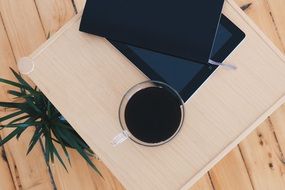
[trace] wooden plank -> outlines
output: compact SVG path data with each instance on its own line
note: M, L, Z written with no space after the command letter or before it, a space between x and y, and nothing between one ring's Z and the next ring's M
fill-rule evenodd
M7 72L7 68L10 67L16 68L14 57L14 56L10 47L9 41L7 37L5 29L3 24L1 14L0 16L0 69L0 77L7 78L11 78L12 76L11 72ZM0 189L3 190L12 190L17 188L14 184L11 172L9 166L6 153L3 147L1 147L0 150L1 157L0 158L0 169L1 173L0 182ZM8 89L9 87L8 86L3 84L4 83L0 83L0 101L5 101L10 99L10 97L5 93ZM4 111L0 109L0 117L2 116Z
M78 12L82 11L84 8L86 1L87 0L71 0L73 1L75 6L76 6Z
M242 189L247 190L253 190L250 179L248 175L247 171L238 147L232 151L222 160L212 168L209 173L210 173L211 178L214 188L219 190L220 189L225 189L238 190Z
M0 16L0 69L0 77L3 78L11 78L13 77L11 72L8 72L8 68L10 67L14 69L16 69L17 68L12 50L6 33L5 28L3 24L1 14ZM2 83L0 83L0 101L12 100L10 99L6 92L6 91L12 87L5 85ZM0 111L4 111L0 108Z
M52 185L50 176L49 175L48 168L43 157L43 153L41 148L39 144L35 145L33 151L26 157L26 152L28 147L28 143L26 143L30 141L31 134L34 130L31 128L24 132L18 142L15 138L11 140L6 144L5 149L7 156L7 158L13 177L15 183L19 189L30 189L37 190L45 189L50 190L48 189L53 189L53 185ZM5 136L13 130L6 130L3 132Z
M95 189L101 190L99 189L114 190L123 190L124 188L120 182L117 179L105 165L102 161L97 159L93 159L93 161L102 173L102 174L104 178L102 178L95 173L92 168L89 167L89 173L91 174L93 182L96 188Z
M208 174L207 174L203 176L198 182L193 185L195 186L192 186L190 190L214 190L213 185L212 187L211 179L210 179Z
M75 150L68 149L71 159L71 166L67 165L68 169L68 174L66 171L57 159L51 167L51 170L53 174L54 180L57 188L63 190L75 190L80 189L84 190L95 189L101 190L100 189L108 190L109 189L123 190L124 188L120 183L105 166L104 163L94 158L93 161L102 174L103 178L96 173ZM63 151L61 149L59 154L64 155Z
M0 147L0 155L1 153L0 162L0 169L1 173L0 182L0 190L15 190L16 188L14 184L13 180L9 167L8 162L5 151L3 147Z
M285 174L284 176L285 169L285 165L280 161L281 157L279 148L273 132L271 123L268 119L255 131L249 135L249 137L240 144L242 154L244 158L254 189L262 190L266 190L271 189L278 190L285 189Z
M7 0L0 0L0 9L4 24L6 28L9 39L15 56L17 60L22 57L28 55L32 52L41 44L46 40L37 10L35 5L34 0L27 0L23 1L13 0L5 1Z
M283 105L270 116L270 119L272 126L273 131L276 139L278 143L280 149L279 153L281 161L285 163L285 157L284 159L285 151L285 114L285 105Z
M6 57L1 63L1 75L6 78L16 80L11 77L10 71L8 68L10 65L15 68L15 60L32 52L38 45L44 41L45 37L42 26L40 22L36 7L33 0L21 1L12 0L10 1L0 1L0 9L3 22L9 38L12 48L11 48L9 43L5 42L5 47L0 51L7 53ZM46 163L44 159L42 150L39 144L37 144L29 156L26 155L27 146L30 140L31 133L34 131L30 129L22 135L19 141L14 139L7 143L5 147L8 163L13 176L13 179L17 189L53 189L53 187ZM11 131L7 130L3 130L3 135L6 135ZM14 51L14 57L13 55L11 49Z
M58 30L61 26L65 24L69 19L73 17L75 13L73 5L71 0L35 0L36 4L41 20L43 26L45 31L46 36L48 37Z
M56 187L61 190L75 190L80 189L84 190L91 189L96 189L92 179L91 180L91 175L89 172L89 167L84 160L80 157L76 151L69 149L68 149L71 159L71 166L69 166L65 158L66 165L68 169L68 174L67 172L58 160L56 159L54 164L51 165L51 169L55 183ZM60 146L57 146L59 152L62 156L64 159L64 153L61 149Z
M245 5L251 2L251 6L245 11L246 13L254 22L270 39L279 49L284 51L285 50L283 45L280 40L280 38L276 32L276 26L272 19L272 15L269 9L268 2L270 1L275 5L278 0L269 1L265 0L235 0L236 3L240 6ZM282 22L282 18L284 23L284 17L279 17L278 21ZM284 24L280 24L283 25L285 25Z
M275 29L281 42L283 47L282 49L285 53L285 10L284 12L285 6L285 1L283 0L267 0L268 5L270 13L270 14L275 25Z

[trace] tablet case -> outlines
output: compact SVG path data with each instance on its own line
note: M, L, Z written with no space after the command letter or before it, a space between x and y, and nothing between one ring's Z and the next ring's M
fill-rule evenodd
M178 1L162 0L87 0L80 26L81 31L90 33L105 37L109 39L168 54L184 58L202 62L208 62L215 36L224 0L182 0Z

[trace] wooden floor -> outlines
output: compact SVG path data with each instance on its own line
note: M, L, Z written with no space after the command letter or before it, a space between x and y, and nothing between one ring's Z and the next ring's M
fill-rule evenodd
M234 189L241 190L250 190L254 189L259 190L285 190L285 184L285 104L274 113L243 141L194 186L192 190L230 190ZM61 189L67 190L112 189L124 189L121 185L104 165L102 162L94 159L94 161L103 173L104 179L100 177L94 172L87 165L76 152L71 151L72 161L72 166L67 174L59 162L48 167L44 160L42 148L40 144L37 145L30 155L26 158L26 150L30 135L28 131L19 141L13 140L0 149L0 190L12 190L16 189L35 190L40 190ZM12 78L8 67L16 68L16 61L21 57L29 54L60 28L62 25L83 8L84 0L0 0L0 77L8 78ZM285 0L236 0L239 5L243 6L251 2L251 5L245 11L273 42L285 53ZM0 84L0 101L7 101L12 99L4 92L9 88ZM1 134L2 138L10 132L2 129ZM0 110L0 115L5 114L4 110Z

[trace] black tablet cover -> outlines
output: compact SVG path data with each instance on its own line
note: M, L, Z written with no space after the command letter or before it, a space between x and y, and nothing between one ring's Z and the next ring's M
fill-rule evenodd
M209 57L211 52L224 0L181 0L177 1L163 0L87 0L80 26L80 30L86 32L105 37L109 39L164 53L192 60L204 62L208 62Z

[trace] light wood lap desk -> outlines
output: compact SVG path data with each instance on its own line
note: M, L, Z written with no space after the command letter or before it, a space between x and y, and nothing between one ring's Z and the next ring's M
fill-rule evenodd
M256 27L232 0L228 0L224 6L223 13L246 33L246 37L239 46L225 61L236 65L238 69L234 71L218 68L211 77L186 103L185 121L181 130L175 138L167 144L157 147L145 147L128 140L115 148L110 143L114 136L121 131L118 115L119 104L126 91L134 85L148 79L137 68L105 39L84 33L78 31L81 15L76 16L29 57L35 68L28 75L54 104L77 131L127 189L187 189L252 131L269 115L285 101L285 60L281 53L272 44ZM29 67L31 63L26 63L25 67Z

